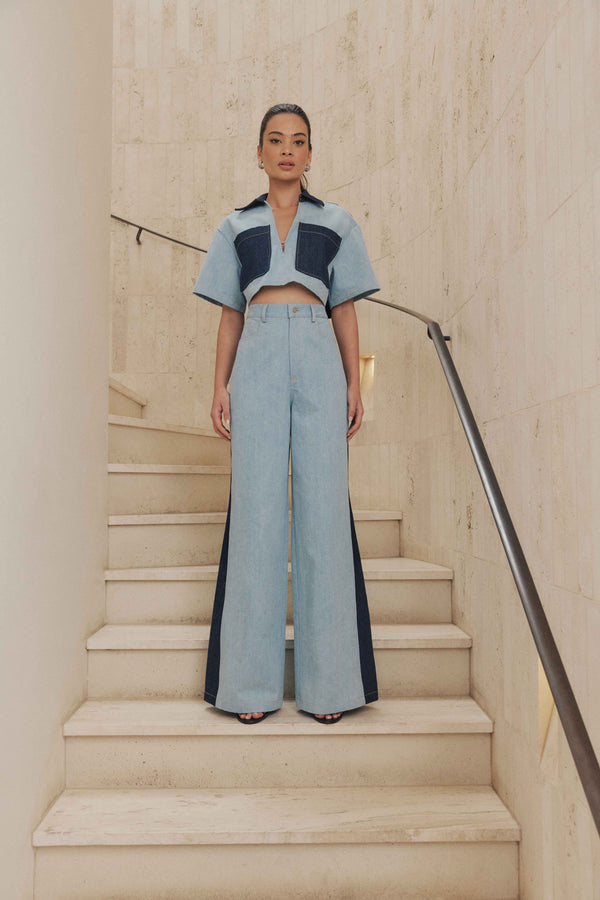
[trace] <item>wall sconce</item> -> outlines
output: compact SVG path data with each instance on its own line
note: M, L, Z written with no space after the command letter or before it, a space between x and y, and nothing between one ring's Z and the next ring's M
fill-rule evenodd
M375 412L374 395L374 376L375 354L371 353L369 354L363 354L359 356L359 367L360 387L361 397L364 409L363 422L373 420Z

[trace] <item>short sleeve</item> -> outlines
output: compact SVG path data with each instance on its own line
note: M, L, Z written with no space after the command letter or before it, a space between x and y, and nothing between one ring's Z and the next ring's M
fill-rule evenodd
M328 302L331 308L352 298L357 300L374 292L381 289L374 272L359 224L355 223L347 235L343 238L339 249L334 259L333 264Z
M220 225L216 230L210 244L203 264L193 289L193 293L219 306L226 305L244 313L246 306L246 300L240 289L240 275L241 265L234 247L222 231Z

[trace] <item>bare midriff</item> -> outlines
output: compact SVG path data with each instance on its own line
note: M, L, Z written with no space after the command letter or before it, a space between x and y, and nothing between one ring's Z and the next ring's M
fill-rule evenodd
M309 303L322 305L321 300L310 290L297 282L291 282L284 285L270 286L262 286L248 305L255 303L278 303L282 304L297 303Z

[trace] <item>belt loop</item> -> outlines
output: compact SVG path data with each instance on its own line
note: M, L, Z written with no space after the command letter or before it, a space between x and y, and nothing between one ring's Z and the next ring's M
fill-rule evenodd
M316 320L316 304L311 304L311 316L312 322L313 324Z
M267 304L265 303L261 312L261 319L263 323L265 322L267 310Z

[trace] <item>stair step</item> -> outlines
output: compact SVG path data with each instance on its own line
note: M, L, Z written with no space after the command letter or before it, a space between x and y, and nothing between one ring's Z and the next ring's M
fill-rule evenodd
M85 700L64 724L63 735L68 736L198 735L203 736L230 735L240 736L240 724L234 715L217 709L200 698L172 699L150 700ZM402 734L489 733L493 732L493 722L471 696L447 698L442 697L390 698L346 712L342 720L327 734ZM260 735L288 735L323 734L323 727L310 716L299 713L293 701L286 700L280 710L268 717L261 726Z
M404 557L394 556L390 557L363 559L362 563L365 580L451 580L453 576L453 569L425 561ZM206 565L204 566L177 566L131 567L105 570L105 581L190 581L214 580L218 571L218 565ZM288 572L291 572L291 563L288 562Z
M265 788L179 789L82 790L68 788L57 799L33 834L33 846L149 845L263 843L355 843L442 841L518 841L521 829L492 787L484 785L436 786L409 786Z
M184 425L173 423L168 423L163 420L144 418L146 419L139 419L131 416L112 414L108 414L108 425L124 426L168 433L185 434L205 436L221 441L225 444L225 439L219 437L212 428Z
M204 624L211 622L218 569L215 564L200 566L177 566L139 567L105 570L106 590L106 622L112 624L159 624ZM451 590L453 571L449 568L418 560L395 556L391 557L362 559L362 564L367 590L371 623L381 624L451 622ZM293 622L293 606L291 565L288 561L287 622Z
M110 568L137 566L185 565L217 564L219 560L227 515L226 511L113 515L108 517L108 562ZM353 510L357 538L362 558L399 556L401 511L385 510ZM288 562L291 557L290 541L291 527L291 509L288 513Z
M36 857L36 900L100 900L107 897L137 897L152 900L168 897L190 900L304 898L407 898L423 897L456 900L515 900L518 896L518 855L519 827L491 786L416 786L89 790L67 789L59 796L33 834Z
M88 696L92 699L106 698L125 699L159 697L195 697L203 694L210 625L187 625L107 624L88 638ZM469 650L472 638L452 623L434 623L430 624L371 625L380 697L403 696L466 696L470 690ZM293 625L286 625L283 698L292 698L294 692Z
M210 626L204 624L194 625L155 625L137 624L114 625L106 624L87 638L87 650L103 650L208 649ZM427 624L371 625L373 647L382 649L403 648L409 649L422 648L469 648L472 644L472 638L452 622ZM293 624L286 626L286 648L293 648Z
M471 697L384 699L347 712L332 728L322 725L296 706L295 700L285 700L279 710L257 726L243 726L232 713L219 710L198 697L187 699L131 700L86 700L65 724L67 788L291 786L390 784L491 784L491 720Z
M147 404L147 398L141 395L115 378L109 375L109 412L112 414L141 418L144 408Z
M227 511L215 511L211 512L205 512L138 514L110 515L108 519L108 526L182 524L201 524L219 522L225 524L227 515ZM353 516L355 521L375 521L384 520L397 521L402 519L402 512L398 510L385 510L353 509ZM288 510L288 520L291 521L291 510Z
M142 463L230 465L231 458L229 442L215 433L213 429L173 424L158 420L144 419L133 416L110 414L108 418L108 459L110 463Z
M108 468L108 511L110 515L125 514L162 514L221 511L228 506L231 472L230 465L171 464L151 463L109 463Z

